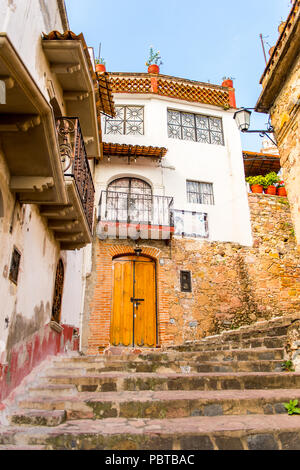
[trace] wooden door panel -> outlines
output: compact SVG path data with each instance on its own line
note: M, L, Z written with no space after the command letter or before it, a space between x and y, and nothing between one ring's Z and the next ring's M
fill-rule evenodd
M137 262L135 264L135 298L145 299L135 308L134 331L134 341L136 345L143 346L154 347L156 344L156 322L155 287L155 267L153 262Z
M134 344L139 346L154 347L156 344L156 298L155 275L155 264L148 259L127 256L123 258L114 260L113 265L113 302L111 328L111 344L116 345L131 346ZM144 299L137 307L130 301L133 297L139 299Z
M120 261L118 260L114 262L113 267L114 272L113 275L114 282L113 299L113 310L111 328L111 343L114 345L121 345L128 346L133 344L133 305L130 300L132 296L133 286L133 263L130 261Z

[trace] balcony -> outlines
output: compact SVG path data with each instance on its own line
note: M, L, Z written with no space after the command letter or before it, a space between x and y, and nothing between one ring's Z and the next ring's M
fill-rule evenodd
M40 210L42 215L48 219L48 225L54 232L55 237L61 244L61 249L75 249L80 248L91 242L92 238L94 193L94 186L80 125L78 118L63 117L56 120L56 127L62 166L69 204L63 205L42 205Z
M118 238L123 239L130 238L134 240L141 239L166 240L170 239L174 231L173 214L173 198L169 197L136 193L131 193L112 191L102 191L100 197L98 217L97 232L98 237L103 240L109 238Z

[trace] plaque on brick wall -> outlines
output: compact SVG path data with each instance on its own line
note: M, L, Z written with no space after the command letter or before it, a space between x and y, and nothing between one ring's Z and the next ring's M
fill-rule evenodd
M191 272L189 271L180 271L180 279L181 291L184 292L190 292L192 291L191 280Z

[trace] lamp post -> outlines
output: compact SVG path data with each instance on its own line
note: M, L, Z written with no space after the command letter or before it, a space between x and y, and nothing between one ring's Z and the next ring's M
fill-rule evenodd
M240 108L240 109L236 111L233 117L236 123L239 130L244 133L246 132L251 133L259 133L260 137L262 137L267 136L276 147L278 143L271 138L269 134L273 134L274 130L272 126L268 123L268 128L265 130L249 130L250 124L251 111L248 109L256 109L254 108Z

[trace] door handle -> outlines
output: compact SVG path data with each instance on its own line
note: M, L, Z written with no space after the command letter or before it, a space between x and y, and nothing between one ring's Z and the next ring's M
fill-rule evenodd
M144 299L136 298L131 297L130 301L134 303L135 302L139 302L144 301Z

